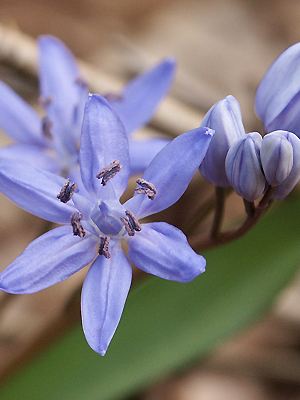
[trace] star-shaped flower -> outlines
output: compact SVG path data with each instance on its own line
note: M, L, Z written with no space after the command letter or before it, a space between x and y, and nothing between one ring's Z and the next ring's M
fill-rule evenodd
M153 160L137 183L134 196L122 205L119 200L127 186L129 166L128 139L122 123L106 100L96 95L90 95L84 117L79 158L81 174L84 190L76 192L76 184L51 173L7 159L0 162L0 184L4 193L18 205L30 212L47 220L66 225L52 230L33 241L25 250L0 276L0 288L10 293L30 293L38 291L65 279L88 264L92 263L85 279L82 291L82 319L84 332L89 345L97 352L104 355L118 325L131 283L132 269L122 247L123 242L128 242L128 259L140 269L165 279L183 282L190 281L205 270L205 259L193 251L183 233L175 227L162 222L140 224L140 219L163 210L175 203L184 192L205 155L214 132L207 128L198 128L181 135L168 144Z
M17 143L0 150L0 156L15 159L21 158L25 162L62 175L75 175L78 164L79 143L84 107L88 94L87 85L81 77L76 61L68 48L59 40L50 36L41 36L38 41L40 77L40 101L46 115L42 119L35 110L3 82L0 82L0 127ZM148 122L154 113L159 103L168 91L175 72L175 62L170 59L166 59L152 69L133 80L125 87L120 95L114 96L109 96L110 104L118 114L124 125L128 135ZM143 172L146 167L154 156L168 141L162 139L156 139L138 140L130 139L131 165L131 173Z

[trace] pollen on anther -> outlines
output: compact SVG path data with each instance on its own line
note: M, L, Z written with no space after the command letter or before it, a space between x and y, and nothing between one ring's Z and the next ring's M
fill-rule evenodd
M108 259L111 258L111 255L109 251L109 237L105 236L106 237L100 237L99 254L99 255L103 255L104 257Z
M108 92L109 93L105 93L103 97L110 102L115 101L119 101L123 100L123 98L122 94L118 93Z
M53 125L50 119L46 116L44 116L41 121L41 126L42 132L45 137L49 139L51 139L53 135L52 134L52 125Z
M65 183L57 196L57 197L61 202L66 203L70 200L73 194L77 188L77 185L74 183L71 184L70 180L68 179Z
M134 215L134 214L127 210L125 211L126 217L121 217L120 219L124 226L126 231L129 236L134 236L135 234L135 232L137 232L141 231L141 226L138 220Z
M118 160L114 160L113 162L108 165L108 166L103 168L96 176L99 179L101 179L101 183L104 187L106 185L108 181L114 177L121 169L121 165L119 161Z
M75 212L72 216L71 219L71 223L73 230L73 232L74 236L78 236L82 239L85 235L85 231L81 223L81 220L82 216L79 212Z
M140 178L136 180L137 186L135 192L139 194L145 194L150 200L154 200L155 197L157 193L157 191L156 187L152 183L145 180L145 179Z

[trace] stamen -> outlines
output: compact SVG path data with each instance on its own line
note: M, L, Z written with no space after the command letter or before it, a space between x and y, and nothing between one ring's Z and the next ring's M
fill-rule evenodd
M113 162L106 167L101 170L96 176L99 180L100 179L102 178L101 183L104 187L106 185L108 181L114 177L121 169L121 166L119 161L118 160L114 160Z
M78 76L75 80L75 84L76 84L81 87L85 89L89 88L88 87L88 85L86 81L80 76Z
M52 102L52 98L51 96L45 97L41 96L39 99L39 101L40 105L44 108L47 108Z
M52 132L52 127L53 125L51 121L48 117L49 116L44 116L41 121L41 127L43 135L47 138L50 139L53 137Z
M126 231L129 236L134 236L136 231L138 232L142 229L140 224L136 217L129 211L127 210L125 211L126 217L121 217L120 219L124 225Z
M157 193L156 187L151 183L141 178L138 178L136 182L138 186L136 187L135 192L139 194L146 194L150 200L153 200L155 197Z
M135 231L141 231L141 225L140 225L138 220L134 215L134 214L127 210L126 209L125 213L130 224Z
M73 234L76 236L80 236L78 237L83 238L85 235L85 231L82 225L81 226L81 221L82 215L78 212L76 212L72 215L71 219L71 223L73 230Z
M123 98L122 94L110 92L109 92L105 94L104 95L105 99L109 101L109 102L114 101L119 101L123 100Z
M57 197L61 202L66 203L70 200L74 192L77 188L77 185L74 183L71 184L70 180L68 179L63 186L60 192L57 196Z
M110 241L109 237L105 236L106 237L100 237L99 255L102 255L108 259L111 258L111 255L109 251L109 241Z

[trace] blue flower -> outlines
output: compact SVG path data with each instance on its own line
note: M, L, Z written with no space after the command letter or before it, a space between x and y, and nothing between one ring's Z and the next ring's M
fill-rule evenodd
M286 50L277 58L268 70L262 80L257 90L255 106L257 114L263 122L267 132L278 130L284 130L293 132L300 137L300 116L299 112L300 102L300 43L297 43Z
M273 193L273 198L278 199L283 199L291 192L300 179L300 139L293 133L285 131L274 131L264 136L260 150L260 156L263 170L268 184L274 188Z
M228 179L230 183L236 192L245 199L252 202L260 197L264 193L266 186L266 180L262 168L260 157L260 150L262 142L262 138L260 134L256 132L253 132L246 135L245 138L239 140L230 148L226 157L225 166Z
M89 345L97 352L104 355L120 320L131 283L132 269L121 246L122 242L127 241L129 258L139 269L166 279L182 282L190 281L205 270L205 259L191 249L184 234L176 228L166 223L160 222L141 224L140 219L163 210L175 203L184 192L207 151L213 132L209 129L200 127L184 134L170 142L153 160L137 183L134 196L122 205L119 200L127 185L129 174L128 138L121 122L106 100L97 95L89 96L85 111L79 156L81 177L85 189L77 192L75 183L49 172L7 159L0 161L0 184L4 193L20 207L38 216L53 222L66 225L52 230L32 242L25 250L0 276L0 288L10 293L30 293L38 291L65 279L91 262L82 290L82 319L84 332Z
M245 137L245 130L243 125L239 102L232 96L228 96L212 106L203 119L201 126L205 126L213 129L215 133L212 140L206 155L200 167L200 171L207 180L217 186L222 187L230 186L226 175L225 166L225 158L230 147L238 140Z
M40 77L40 101L46 115L41 119L35 110L4 83L0 81L0 127L18 143L0 150L0 157L19 159L52 172L70 176L78 164L78 152L84 107L88 94L87 86L82 79L77 65L73 56L61 41L51 36L41 36L38 41ZM121 119L129 136L134 131L149 121L159 103L169 89L175 70L174 60L166 59L151 70L131 81L119 96L111 96L110 103ZM154 156L167 142L161 139L152 139L138 141L130 139L131 168L133 173L142 172Z

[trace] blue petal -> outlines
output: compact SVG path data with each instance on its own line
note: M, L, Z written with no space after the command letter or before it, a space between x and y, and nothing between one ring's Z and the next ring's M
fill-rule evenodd
M45 145L45 139L41 133L41 124L39 116L33 108L20 97L8 86L4 83L0 81L0 129L3 129L10 137L19 142L23 143Z
M299 65L300 61L300 42L290 47L279 56L267 71L260 84L257 90L255 107L258 115L264 123L265 127L268 132L279 129L291 130L295 127L294 118L297 118L299 113L292 112L292 117L290 107L294 109L296 104L299 105L295 108L299 109L300 100L299 96L300 86L300 81L299 77L300 71ZM300 133L300 129L298 124L298 131L294 133Z
M0 274L0 289L10 293L14 293L18 294L25 293L33 293L39 291L64 280L85 266L93 260L97 254L96 241L90 236L82 239L73 235L71 227L66 226L56 228L50 231L31 242L21 255Z
M185 191L195 172L201 163L206 153L214 132L207 128L197 128L179 136L162 149L153 160L145 172L143 178L156 186L157 194L154 200L149 200L148 197L142 194L135 194L135 196L127 201L125 207L132 212L138 217L142 217L156 213L165 209L175 203Z
M59 173L60 169L58 164L56 160L47 153L47 148L35 145L25 144L14 144L12 145L6 146L0 149L0 159L7 159L16 160L18 163L21 159L23 164L29 164L35 167L39 168L55 173Z
M200 126L212 128L215 132L206 155L200 167L200 171L205 178L216 186L225 187L230 185L227 178L225 168L225 159L228 151L232 144L245 136L245 130L242 122L242 118L239 103L233 96L227 96L226 98L219 101L208 111L203 120Z
M95 261L89 271L84 282L82 290L82 300L81 304L83 329L87 341L91 348L102 356L104 356L119 323L131 284L132 272L131 268L121 248L117 243L111 251L111 258L107 259L103 256L99 256Z
M150 70L134 79L124 88L120 100L113 100L110 102L122 121L128 134L129 134L136 130L145 124L151 119L159 104L170 88L174 75L176 65L174 59L167 59L162 62Z
M267 185L262 169L260 157L260 150L262 142L262 138L260 134L256 132L251 132L245 136L245 138L238 141L230 148L227 154L225 162L226 171L228 179L235 191L246 200L253 201L261 197L264 192Z
M0 191L4 194L19 206L32 214L55 223L69 223L72 215L76 210L72 205L72 200L68 204L64 204L56 198L66 180L59 176L43 170L35 168L30 165L24 165L23 163L8 159L2 159L0 162Z
M101 185L100 180L96 178L97 174L104 168L110 165L114 160L118 160L121 165L121 170L109 181L113 187L116 196L119 198L126 188L129 174L129 163L128 140L123 126L121 122L106 100L100 96L96 95L90 95L85 109L81 140L80 153L80 163L82 180L86 188L90 192L95 193L99 192ZM109 185L103 187L103 197L109 188Z
M74 58L69 49L57 38L50 36L41 36L38 41L39 51L40 81L40 87L42 99L51 101L57 105L70 113L78 94L76 83L79 77L79 71Z
M157 223L143 224L141 232L139 232L133 237L128 240L129 250L129 258L138 268L146 272L157 276L164 279L182 282L187 282L192 280L197 276L205 271L206 262L204 258L193 251L188 243L185 235L178 229L173 226L166 223L161 222Z
M46 108L48 117L52 124L51 132L57 142L63 143L64 148L72 153L76 153L76 140L80 130L82 121L82 113L83 109L82 98L86 99L87 95L87 90L80 77L79 71L74 57L70 51L61 41L54 37L50 36L41 36L38 41L39 49L40 83L41 96ZM78 119L76 114L80 114L80 118ZM82 90L83 86L86 89Z
M149 165L152 160L159 152L164 147L171 141L167 139L158 138L156 139L146 139L136 140L132 139L129 143L130 165L130 171L131 175L135 175L139 174L144 173L145 170Z
M285 132L284 135L289 142L292 146L293 150L293 165L290 173L287 179L281 184L277 187L274 193L273 197L276 199L282 199L288 195L294 188L297 183L299 182L300 178L300 139L294 134L290 132Z
M293 166L293 147L285 135L289 133L285 131L275 131L264 136L260 150L260 154L261 162L264 174L269 185L273 186L277 186L284 182L290 174Z

